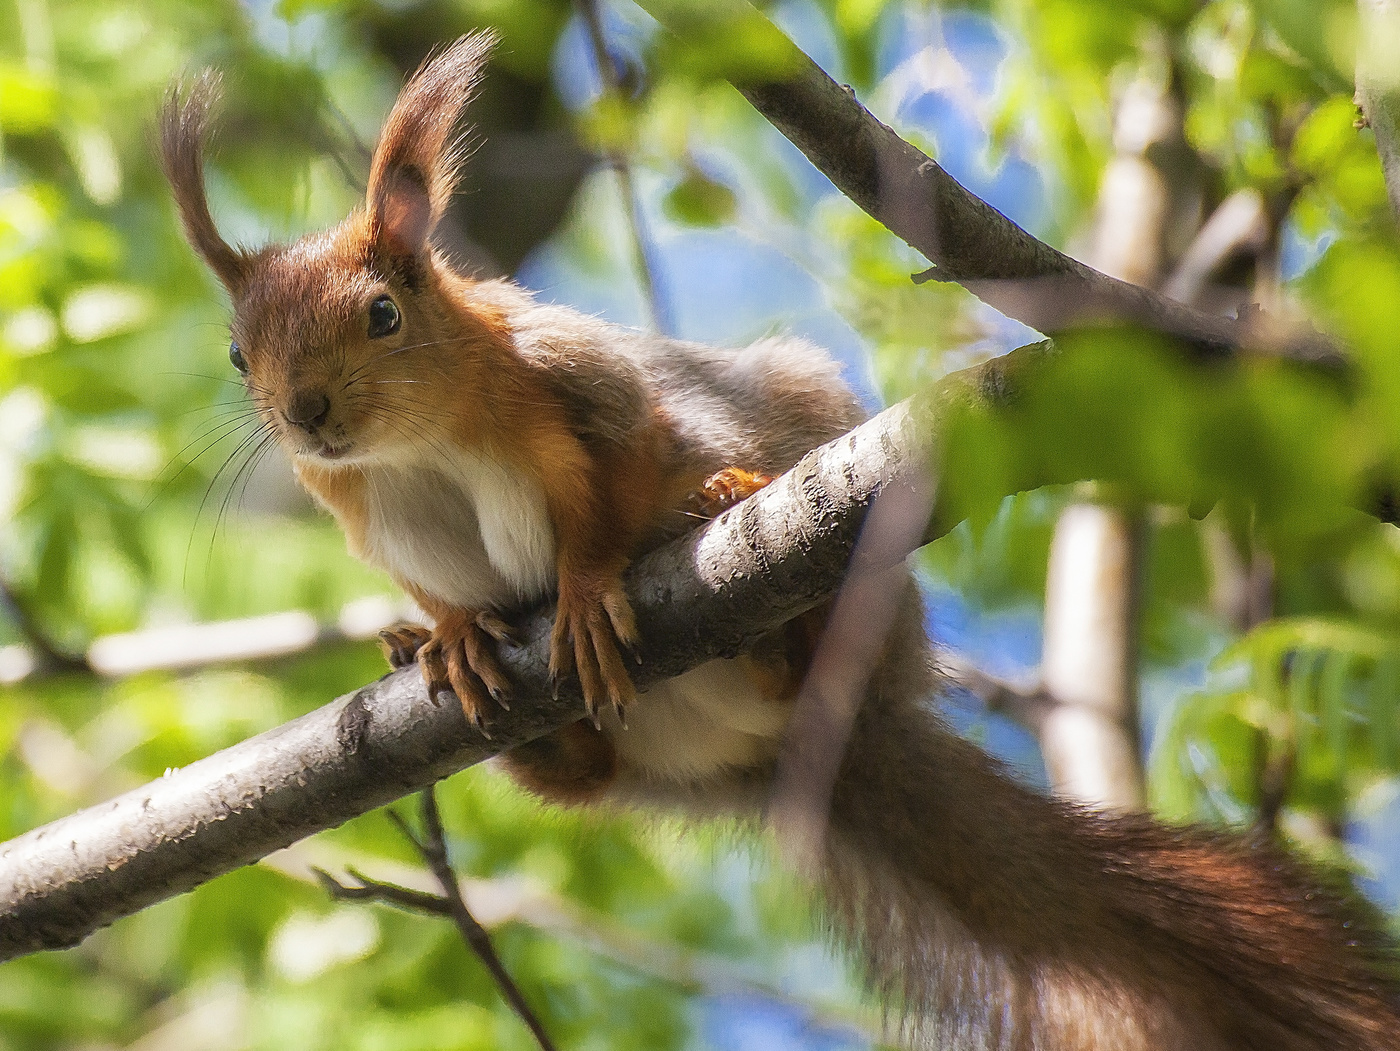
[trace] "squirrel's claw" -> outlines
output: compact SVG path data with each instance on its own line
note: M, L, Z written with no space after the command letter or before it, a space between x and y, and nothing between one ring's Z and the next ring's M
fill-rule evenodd
M551 639L551 681L556 683L571 670L577 674L588 716L597 728L601 724L599 712L604 703L609 703L621 718L625 707L636 699L635 689L619 652L619 643L635 652L637 638L634 618L619 578L611 581L574 577L561 579L559 604Z
M417 657L430 697L435 701L440 693L452 693L462 706L464 714L475 729L487 738L491 737L487 723L487 713L493 703L503 710L509 710L510 683L498 663L489 641L493 637L480 625L478 615L464 611L441 619L417 652Z
M752 472L738 467L729 467L721 470L707 478L698 489L689 494L687 502L692 512L706 518L714 518L774 481L773 476L760 472Z
M482 611L477 614L475 620L476 626L497 641L517 648L523 645L523 641L516 628L498 615L490 611Z
M410 623L403 623L379 632L378 637L381 649L391 667L396 670L407 666L415 662L418 651L431 638L431 630L422 625Z

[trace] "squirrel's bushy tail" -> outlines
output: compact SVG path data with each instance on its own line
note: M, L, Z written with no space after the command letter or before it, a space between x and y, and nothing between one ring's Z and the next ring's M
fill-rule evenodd
M832 801L823 883L831 916L856 949L883 1001L903 1011L912 1045L949 1051L1004 1049L1044 1051L1299 1051L1400 1049L1400 990L1392 950L1369 909L1336 887L1326 887L1278 850L1194 828L1173 828L1141 816L1103 816L1037 795L1010 782L994 761L946 729L925 706L932 682L908 662L889 661L879 669L857 721ZM903 614L892 648L926 649L916 604Z

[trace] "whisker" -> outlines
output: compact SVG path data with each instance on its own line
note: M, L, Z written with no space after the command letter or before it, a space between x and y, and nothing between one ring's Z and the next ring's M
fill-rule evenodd
M491 395L491 403L504 407L518 408L525 410L536 408L538 404L537 400L519 396L515 396L503 391L493 391ZM353 391L346 397L354 397L369 396L373 392ZM393 392L377 392L380 396L387 397L393 396ZM377 383L383 381L371 381L359 380L356 384L363 384L371 382ZM428 383L428 381L410 381L418 383ZM398 380L386 382L411 382ZM412 402L416 405L421 403Z
M357 404L372 408L408 419L424 426L428 430L435 429L435 425L453 422L455 418L451 413L419 408L415 406L371 395L364 395L357 399Z
M196 378L208 381L223 383L243 387L246 381L240 379L233 379L223 376L217 376L209 374L173 371L163 371L156 374L163 377L175 377Z
M382 395L360 394L352 403L357 407L366 406L413 418L418 422L429 426L434 425L451 424L456 418L449 412L423 408Z
M240 501L254 470L269 448L276 435L268 431L246 456L242 464L234 474L224 495L216 519L206 560L206 577L211 563L220 527L226 519L229 508L242 481L242 491L237 499Z
M434 434L423 432L414 432L401 425L404 422L401 417L383 410L367 409L366 414L390 427L410 442L424 442L441 457L444 463L450 463L454 458L450 450Z
M148 510L157 498L166 492L192 464L196 462L206 453L251 420L250 416L241 415L236 418L217 421L175 453L160 470L152 484L158 486L142 510ZM194 445L202 441L212 434L216 435L192 456L183 459L178 470L162 483L162 478L177 461L181 461L187 451Z
M186 552L182 581L187 583L190 557L199 521L210 496L219 479L228 467L241 452L261 436L267 436L272 432L260 427L241 440L225 459L208 483L203 496L197 509ZM215 534L211 534L211 555L214 536L217 532L218 522L216 518L215 527Z
M231 409L235 408L244 409L253 409L246 401L232 401L218 402L208 405L197 406L174 414L174 418L178 419L187 416L216 409Z
M456 419L455 415L448 411L424 407L395 397L387 393L358 392L346 401L353 405L371 405L417 415L425 420L432 419L450 422Z

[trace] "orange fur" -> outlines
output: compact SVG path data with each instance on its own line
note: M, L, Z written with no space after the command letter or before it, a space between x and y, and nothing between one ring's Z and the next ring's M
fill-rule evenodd
M563 805L578 805L598 802L611 785L616 774L617 758L610 737L592 726L587 720L580 720L503 755L500 760L503 767L526 789L548 800Z
M476 504L535 516L531 549L510 550L510 524L477 515L488 557L500 556L504 593L533 591L548 578L542 552L552 544L560 606L551 662L557 675L576 668L591 713L605 700L620 709L635 696L616 644L636 642L620 573L657 510L648 496L666 487L647 432L613 447L586 447L540 370L517 353L509 309L447 266L428 240L450 197L462 155L454 131L491 41L474 36L443 50L411 79L387 120L373 161L366 206L328 233L247 254L233 250L217 235L204 200L200 151L212 89L203 89L167 107L164 142L169 172L191 239L228 284L235 301L234 338L248 364L250 387L264 421L292 452L300 480L340 521L354 554L382 564L438 624L422 664L431 690L453 688L476 723L482 723L489 708L475 679L496 678L474 626L477 614L501 602L498 594L445 594L432 572L435 555L402 551L401 536L376 524L389 500L431 499L439 476L458 477ZM383 332L374 332L374 309L388 300L396 321ZM425 450L433 462L415 479L401 476L404 464L418 465ZM499 471L515 480L498 484Z

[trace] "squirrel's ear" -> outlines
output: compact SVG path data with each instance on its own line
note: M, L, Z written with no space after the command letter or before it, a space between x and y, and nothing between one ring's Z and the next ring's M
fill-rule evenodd
M168 93L161 115L161 147L163 168L172 188L187 237L230 292L234 295L244 282L247 272L247 258L223 240L216 229L208 207L203 176L203 150L207 139L210 112L219 95L219 78L213 71L207 71L186 87L173 86Z
M497 38L487 31L463 36L443 50L429 57L407 82L385 122L372 162L367 194L368 213L375 246L392 257L417 256L426 249L429 236L445 210L456 183L464 154L462 137L456 134L457 119L473 96L488 55Z

